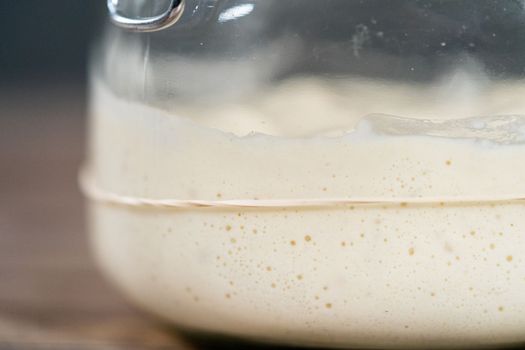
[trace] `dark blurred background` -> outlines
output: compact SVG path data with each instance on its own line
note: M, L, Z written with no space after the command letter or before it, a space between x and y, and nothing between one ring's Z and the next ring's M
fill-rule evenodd
M46 80L69 80L81 83L85 82L88 49L92 40L100 30L104 23L105 2L101 0L1 0L0 5L0 31L2 35L0 42L0 82L3 86L11 84L28 83Z

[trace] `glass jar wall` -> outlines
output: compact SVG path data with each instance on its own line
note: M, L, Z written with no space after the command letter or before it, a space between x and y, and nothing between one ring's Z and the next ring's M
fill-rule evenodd
M90 143L86 182L92 190L90 211L94 249L104 271L134 303L183 328L270 342L313 346L422 347L512 344L525 341L525 205L525 164L525 83L525 7L522 1L284 0L186 0L180 17L172 26L153 32L136 32L109 25L92 61ZM125 16L152 16L161 13L170 2L119 1ZM203 200L212 207L188 205Z

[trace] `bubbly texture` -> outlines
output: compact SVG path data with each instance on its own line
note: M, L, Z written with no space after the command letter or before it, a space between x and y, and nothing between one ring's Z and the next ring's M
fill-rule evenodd
M430 347L487 345L525 341L525 204L521 201L458 203L434 202L425 204L353 205L313 208L143 210L93 203L91 207L93 244L100 263L111 279L138 305L184 328L285 343L328 346L393 347ZM124 195L163 199L281 199L367 196L382 197L448 197L525 195L525 117L517 115L525 106L515 103L521 84L487 85L482 98L464 80L463 98L451 104L439 97L440 85L428 88L374 82L330 83L305 78L286 83L241 105L206 107L179 106L166 112L117 97L99 81L93 86L89 169L98 187ZM390 100L369 101L382 89L388 89ZM488 116L461 120L457 118L479 115ZM489 117L496 112L513 116Z

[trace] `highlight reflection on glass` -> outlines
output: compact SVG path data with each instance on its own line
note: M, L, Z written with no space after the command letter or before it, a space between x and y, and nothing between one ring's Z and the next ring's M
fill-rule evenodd
M222 23L243 17L249 14L253 11L254 7L254 4L241 4L243 5L238 5L225 10L219 16L218 21Z

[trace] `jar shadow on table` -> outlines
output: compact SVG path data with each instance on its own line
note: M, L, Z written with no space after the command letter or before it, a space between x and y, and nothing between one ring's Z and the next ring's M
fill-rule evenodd
M183 330L171 327L167 329L172 333L183 339L196 349L236 350L244 349L261 350L279 350L302 349L311 349L313 348L299 346L287 345L287 346L261 342L260 341L213 333L199 332L188 330ZM317 349L324 349L322 348L314 348Z
M288 345L278 345L255 340L219 334L215 333L201 332L185 329L178 328L168 325L164 325L164 328L171 334L183 340L193 348L197 350L205 350L209 349L220 350L238 350L242 349L259 350L278 350L307 349L328 350L332 348L316 347L311 347ZM467 349L525 349L525 344L501 344L503 345L486 346L472 347ZM350 348L356 350L365 350L361 348ZM443 349L452 349L449 347ZM343 347L338 349L344 349Z
M251 349L256 350L274 350L303 349L303 347L293 346L287 346L267 344L255 341L228 336L187 331L176 330L175 332L196 349L206 349L229 350Z

